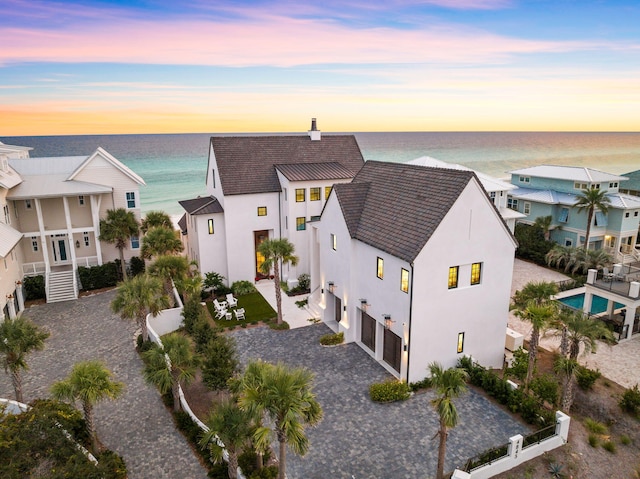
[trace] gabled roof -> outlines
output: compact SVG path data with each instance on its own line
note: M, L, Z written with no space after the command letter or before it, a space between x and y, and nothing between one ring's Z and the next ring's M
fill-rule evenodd
M640 170L635 171L623 174L623 176L627 177L628 181L623 185L620 186L624 189L640 191Z
M67 196L71 196L97 194L109 193L113 191L112 187L79 181L67 181L65 175L29 175L24 177L23 182L9 191L6 197L13 200Z
M0 142L0 154L6 155L10 157L16 154L21 155L26 154L34 148L30 147L12 145L8 145Z
M182 215L182 216L178 221L178 226L182 234L185 235L187 234L187 215L186 213Z
M557 204L570 206L574 206L577 200L578 195L550 190L540 190L529 188L518 187L509 194L519 200L536 202L550 204ZM609 208L628 209L640 208L640 197L619 193L611 193L606 195L610 202Z
M373 161L367 161L351 183L333 185L334 189L352 237L411 263L418 255L465 188L477 176L471 171L426 167L404 164Z
M0 257L6 258L11 251L21 239L23 235L21 233L10 226L0 222Z
M327 163L291 164L280 164L274 165L276 169L282 173L289 181L331 180L336 179L347 179L353 177L353 173L338 162L329 162Z
M146 185L143 179L129 168L106 151L102 147L98 147L94 153L85 159L85 161L76 168L67 179L72 180L95 158L99 155L113 165L117 169L137 183L141 185Z
M512 171L511 174L515 174L536 177L585 182L593 182L622 181L628 179L623 176L616 175L585 167L562 166L554 165L541 165Z
M179 203L185 210L185 211L191 215L199 215L219 213L224 212L222 206L214 196L207 196L205 197L199 197L187 200L179 201Z
M65 157L45 157L33 158L13 159L9 160L9 164L22 176L41 175L64 175L64 179L68 179L69 176L89 157L85 156L67 156Z
M7 171L2 171L0 168L0 186L8 190L14 187L19 184L23 181L17 171L10 166L8 166Z
M306 135L284 135L280 136L218 136L210 138L217 165L221 185L224 195L252 194L259 193L278 192L282 189L274 166L331 163L337 163L345 169L344 174L349 173L349 177L355 175L365 162L354 135L323 135L321 140L312 140ZM312 167L306 170L307 176ZM337 173L334 167L332 174Z

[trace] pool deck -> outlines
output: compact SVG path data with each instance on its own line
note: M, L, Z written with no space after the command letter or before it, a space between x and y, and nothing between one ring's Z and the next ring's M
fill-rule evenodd
M640 383L640 370L637 366L640 355L640 335L634 335L632 339L613 346L609 346L599 342L596 354L581 354L578 359L580 363L592 369L599 369L603 376L625 387L631 387ZM531 281L562 281L570 278L563 274L531 263L515 259L511 295ZM531 324L518 318L510 311L508 322L508 326L524 335L527 340L531 333ZM540 346L548 351L558 351L560 340L559 336L554 336L552 331L541 337ZM568 295L576 294L575 291Z

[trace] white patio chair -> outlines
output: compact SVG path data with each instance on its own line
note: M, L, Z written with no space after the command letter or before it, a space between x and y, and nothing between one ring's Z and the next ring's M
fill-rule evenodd
M238 301L233 295L234 294L230 293L226 295L227 303L229 307L237 307Z
M225 310L227 309L227 302L224 301L220 302L216 299L214 299L213 303L216 310L216 311Z
M604 267L603 270L603 280L606 281L612 281L614 276L613 273L610 272L608 267Z
M612 276L614 280L619 281L624 281L624 276L622 273L622 265L618 264L614 264Z
M234 311L235 315L237 320L241 320L246 319L245 316L245 309L243 308L238 308L238 309Z
M220 319L225 318L227 313L227 309L218 309L220 310L216 310L216 319Z

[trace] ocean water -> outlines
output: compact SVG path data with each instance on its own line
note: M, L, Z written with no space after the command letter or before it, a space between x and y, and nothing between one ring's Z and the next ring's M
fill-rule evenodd
M551 164L589 167L617 174L622 174L640 169L640 133L602 133L430 132L356 132L356 136L365 160L404 162L423 156L430 156L447 162L458 163L499 178L506 178L511 170L542 164ZM205 178L210 134L148 134L143 135L111 135L0 137L2 143L32 147L31 157L89 155L100 145L144 178L147 186L141 188L142 212L159 209L175 216L184 213L177 201L205 194Z

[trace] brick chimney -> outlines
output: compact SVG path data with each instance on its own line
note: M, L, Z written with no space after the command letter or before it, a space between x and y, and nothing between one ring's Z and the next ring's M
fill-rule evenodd
M311 128L308 132L308 134L312 141L319 141L321 138L321 132L317 128L316 122L316 118L312 118L311 124Z

